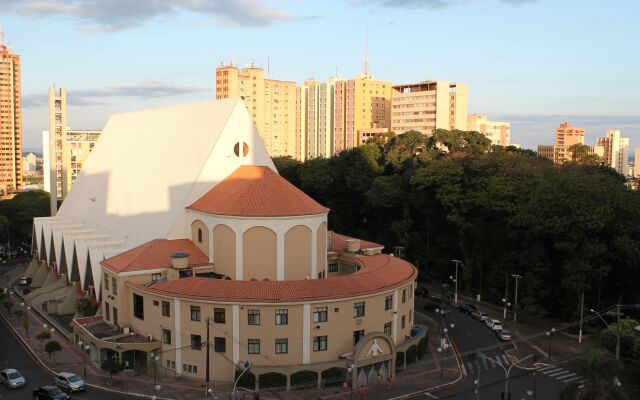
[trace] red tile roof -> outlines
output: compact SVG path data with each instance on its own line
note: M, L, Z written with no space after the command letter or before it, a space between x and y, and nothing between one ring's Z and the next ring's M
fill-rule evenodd
M363 266L358 272L352 274L322 279L278 281L258 281L226 280L198 277L192 277L158 283L149 287L137 283L127 282L128 285L141 291L163 296L186 298L197 300L260 303L295 302L313 301L346 298L374 294L397 287L416 279L417 271L413 265L401 259L384 254L349 259Z
M330 237L330 250L337 252L342 252L346 250L347 244L347 240L351 239L355 239L360 241L360 249L366 249L377 248L381 249L384 248L384 245L356 238L351 237L333 232L334 231L329 231Z
M264 166L241 166L224 180L189 206L190 209L211 214L250 217L271 217L321 214L326 213L330 210L321 205L269 168Z
M197 266L210 264L208 258L191 240L185 239L168 240L166 239L156 239L107 259L100 263L110 270L117 273L172 267L171 254L176 253L187 253L189 256L189 266Z

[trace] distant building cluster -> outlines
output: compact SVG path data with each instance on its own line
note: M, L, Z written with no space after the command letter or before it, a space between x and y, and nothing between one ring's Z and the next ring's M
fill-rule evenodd
M313 80L305 81L303 86L297 86L295 82L270 79L263 69L252 65L240 69L233 63L219 65L216 71L216 99L239 97L243 100L271 157L290 155L299 160L320 157L329 157L367 142L371 138L393 132L397 134L412 130L431 135L435 129L476 130L488 137L495 145L510 146L510 123L489 121L486 116L468 114L468 88L466 84L443 81L427 81L398 85L378 80L367 71L351 79L332 77L325 82Z
M0 197L12 193L22 191L22 123L21 90L20 56L13 53L12 49L4 43L4 35L0 30Z
M556 141L554 145L538 145L538 155L551 160L556 164L563 164L564 162L573 160L574 156L571 146L580 145L584 145L588 154L593 154L599 156L604 162L607 165L624 175L629 175L628 160L628 156L629 138L622 138L619 130L609 129L604 136L597 139L596 145L585 145L584 138L586 131L582 128L573 127L570 123L566 122L561 124L556 130ZM635 153L638 154L638 148ZM636 168L636 177L638 172Z

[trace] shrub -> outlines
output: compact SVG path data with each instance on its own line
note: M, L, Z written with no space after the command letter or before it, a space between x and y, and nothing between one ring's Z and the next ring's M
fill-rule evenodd
M407 349L406 354L406 361L407 365L411 364L417 361L417 346L413 345Z
M422 359L425 355L427 352L428 343L427 345L427 339L423 337L423 338L419 340L417 351L417 353L418 359Z
M52 340L48 342L47 342L45 346L45 352L47 352L49 356L50 359L53 354L53 358L55 361L55 353L61 351L62 351L62 347L59 342L55 341L56 340Z
M36 339L40 341L41 342L43 341L51 338L51 334L47 331L43 331L36 335Z

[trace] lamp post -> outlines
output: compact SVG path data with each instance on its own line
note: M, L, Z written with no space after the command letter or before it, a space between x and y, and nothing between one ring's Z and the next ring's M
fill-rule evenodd
M506 279L505 292L505 296L503 299L504 306L503 313L503 319L505 322L506 325L507 315L507 311L508 293L508 289L509 275L507 272Z
M463 263L459 260L453 259L455 260L451 260L455 265L455 278L453 279L455 284L455 286L454 301L457 306L458 302L458 265Z
M551 344L552 334L555 333L556 329L555 328L551 328L551 330L546 332L546 336L548 337L548 358L550 361L551 357Z
M249 370L251 366L248 360L244 362L239 362L237 366L237 367L241 369L241 372L234 384L233 390L232 395L233 393L233 399L235 400L236 398L236 391L238 383L242 376Z
M350 388L350 399L352 400L353 398L353 378L352 373L354 370L355 366L356 365L352 364L347 368L348 375L348 379L347 382Z
M505 387L503 395L503 399L509 399L510 395L508 391L509 376L511 371L513 367L525 360L534 356L534 354L531 354L520 359L514 362L507 368L502 364L497 362L490 358L485 356L484 354L480 354L480 357L503 369L505 376Z
M620 327L619 323L620 315L620 304L616 305L617 309L618 327L617 325L616 334L616 359L619 360L620 354ZM596 314L603 322L607 327L608 328L610 328L610 324L603 318L599 312L593 309L590 309L591 312Z
M153 362L154 372L154 391L155 395L154 395L157 399L158 392L160 391L161 387L157 382L157 361L160 359L159 355L154 352L150 352L150 358Z
M510 275L515 279L515 290L514 309L514 322L517 322L517 310L518 290L518 281L523 278L522 277L521 275L515 274Z
M79 347L80 347L83 354L83 376L86 381L87 372L87 368L86 366L88 361L87 360L87 352L90 348L89 344L85 343L83 340L79 340L78 343Z

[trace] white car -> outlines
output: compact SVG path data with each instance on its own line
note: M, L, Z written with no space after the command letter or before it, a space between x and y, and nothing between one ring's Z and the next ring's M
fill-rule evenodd
M512 339L511 332L505 329L503 329L499 331L496 331L496 333L499 339L503 341L511 341Z
M502 330L502 326L501 321L492 319L487 319L485 323L486 323L487 327L488 327L494 331L497 331Z
M55 385L64 390L67 390L71 392L81 391L85 389L85 382L78 376L72 373L66 372L62 372L55 376Z
M472 313L472 316L476 319L483 322L487 320L488 319L488 315L486 313L478 311L476 311Z
M11 389L25 386L26 380L17 370L13 369L6 369L0 372L0 382L4 385Z

